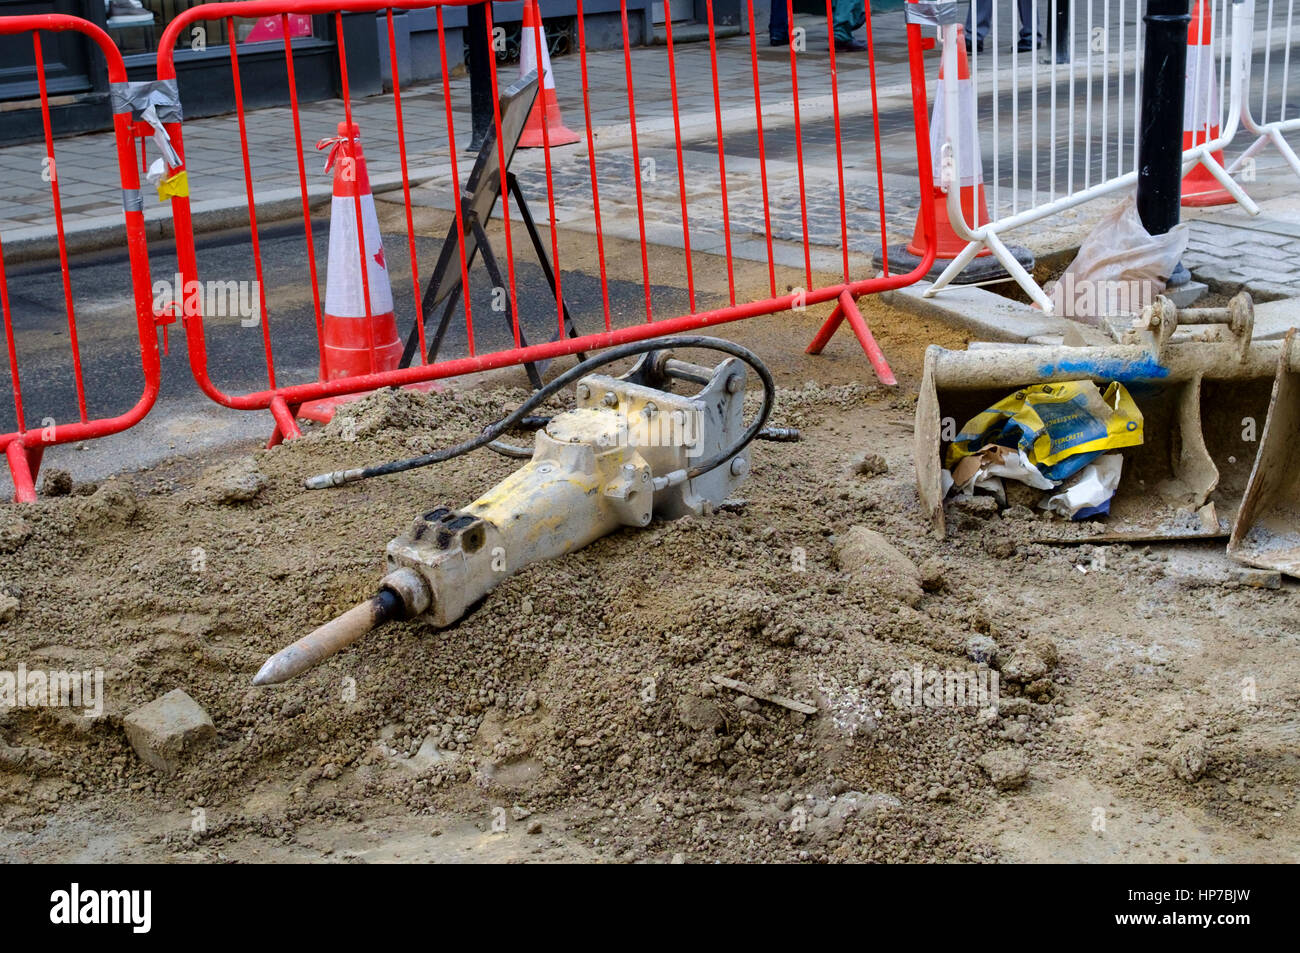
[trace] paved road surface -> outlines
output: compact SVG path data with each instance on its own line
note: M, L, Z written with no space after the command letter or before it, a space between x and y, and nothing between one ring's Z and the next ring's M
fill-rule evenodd
M184 333L174 324L169 333L169 355L162 358L162 389L156 406L141 424L124 433L85 444L82 450L65 445L47 450L46 464L70 469L77 478L97 479L128 466L145 467L169 456L240 440L263 441L272 430L269 414L226 410L202 395L191 377ZM116 415L131 407L143 387L125 255L104 255L79 262L73 273L88 412L93 417ZM9 270L11 306L20 345L19 360L27 425L76 421L78 413L59 267L44 265ZM298 383L317 378L315 310L305 269L306 245L300 226L282 226L262 230L263 274L278 383ZM207 322L208 366L213 383L232 395L266 388L267 379L260 327L242 327L237 316ZM519 256L517 276L522 328L531 341L545 340L556 332L554 302L538 265ZM206 279L251 279L255 276L244 233L210 237L199 248L200 275ZM480 352L508 347L513 341L507 314L492 311L491 284L479 265L471 281L476 344ZM385 236L400 333L412 327L414 303L404 234ZM582 330L597 330L601 312L599 277L566 269L562 285ZM639 282L610 281L611 310L625 321L643 313L644 291ZM657 284L651 288L657 314L680 313L687 308L683 290ZM458 309L443 349L445 358L468 354L463 317ZM175 259L163 241L150 258L155 281L175 273ZM421 264L427 275L440 247L438 240L422 239L416 242ZM324 278L329 227L324 223L314 234L320 274ZM14 428L14 407L8 399L0 409L0 433ZM5 469L0 492L12 492Z

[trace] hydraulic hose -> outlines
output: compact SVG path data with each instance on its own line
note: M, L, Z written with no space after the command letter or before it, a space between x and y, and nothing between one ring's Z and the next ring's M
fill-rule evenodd
M457 445L422 455L372 466L322 473L305 480L307 489L321 489L342 485L377 476L388 475L447 461L477 449L497 443L500 436L523 422L533 410L569 384L603 366L628 357L665 349L690 348L718 351L741 360L757 374L764 388L762 404L756 417L733 444L685 471L685 479L693 479L726 463L759 435L772 410L776 387L770 371L753 352L736 343L708 336L686 335L631 343L619 346L587 359L561 374L535 392L514 411L487 427L476 437ZM510 455L523 449L502 444L497 449Z

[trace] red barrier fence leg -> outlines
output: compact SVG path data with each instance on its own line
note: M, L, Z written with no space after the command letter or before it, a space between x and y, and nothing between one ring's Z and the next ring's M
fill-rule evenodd
M840 293L836 307L808 347L806 354L820 354L842 322L847 319L881 383L887 386L897 386L897 381L885 357L851 293L846 289Z
M28 503L35 502L37 498L34 482L34 476L30 467L26 449L20 441L14 440L6 445L5 451L15 488L14 501L20 503Z
M819 356L844 320L844 313L841 305L838 300L831 314L810 343L806 350L807 354Z
M276 422L276 428L267 444L268 449L275 447L285 440L295 439L301 435L301 431L297 423L296 416L297 407L290 408L284 398L277 395L270 400L269 409Z
M38 478L46 447L44 444L33 447L25 448L25 455L27 459L28 469L33 486Z

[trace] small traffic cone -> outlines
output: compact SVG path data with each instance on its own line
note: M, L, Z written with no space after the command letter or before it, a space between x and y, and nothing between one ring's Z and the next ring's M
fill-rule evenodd
M357 126L339 122L337 136L317 143L317 149L330 149L325 171L334 170L325 306L323 310L321 380L330 381L398 369L403 347L397 331L389 275ZM341 406L365 396L361 393L349 393L303 403L295 416L326 424ZM361 264L362 251L357 232L357 200L359 196L366 265L364 285ZM440 383L429 381L406 385L405 390L440 391ZM269 445L287 436L279 429Z
M957 26L958 93L962 120L958 132L957 152L964 168L954 170L956 180L949 185L960 188L960 202L966 221L976 228L989 221L982 174L982 156L978 137L975 93L971 82L962 26ZM934 187L929 200L935 207L937 259L950 260L957 257L968 243L956 234L951 224L947 208L947 196L942 186L942 146L945 140L944 128L946 112L943 61L941 57L930 127L932 164ZM912 241L906 246L909 253L919 257L925 253L922 214L918 214ZM983 257L992 254L988 248L982 248L976 257Z
M536 99L518 143L520 148L541 147L546 145L557 146L579 142L579 136L564 125L559 108L545 35L533 2L524 2L520 44L520 77L537 71L537 51L540 46L542 62L541 94Z
M1205 0L1196 0L1189 25L1185 80L1183 148L1185 152L1201 144L1217 139L1220 134L1219 118L1220 102L1215 79L1215 59L1212 46L1212 13ZM1236 201L1202 163L1198 162L1182 177L1182 206L1199 207L1231 204ZM1222 150L1215 150L1210 157L1222 167L1225 161Z
M964 27L958 24L955 33L960 124L956 152L962 166L954 169L949 188L957 188L965 219L975 229L989 222L977 121L977 105L964 42ZM922 199L933 207L936 230L936 256L928 274L928 278L936 279L969 244L957 234L952 226L947 209L947 194L943 188L943 145L946 139L945 126L946 111L945 78L941 59L930 126L933 185L932 194ZM925 205L918 212L911 242L877 250L873 257L875 268L882 269L887 265L891 274L899 274L916 268L924 258L926 247L923 222ZM958 284L985 284L1006 280L1011 276L987 246L982 248L951 283ZM1022 246L1009 244L1008 251L1027 271L1034 267L1033 253Z
M316 148L332 148L325 168L334 170L333 191L323 327L323 380L332 380L397 369L403 348L396 327L392 294L375 207L369 184L357 126L339 122L337 138L321 141ZM358 240L356 204L359 195L365 260L364 278L361 266L362 247Z

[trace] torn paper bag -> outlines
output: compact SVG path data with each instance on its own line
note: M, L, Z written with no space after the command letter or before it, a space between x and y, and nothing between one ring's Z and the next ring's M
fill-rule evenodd
M1122 466L1121 454L1107 454L1099 457L1062 485L1061 492L1052 495L1039 504L1042 508L1075 521L1107 513L1119 482Z
M1051 489L1056 485L1044 476L1029 460L1024 451L1016 447L1006 447L995 445L987 445L974 453L959 460L951 473L952 485L961 496L971 496L976 489L990 490L1001 497L1002 479L1013 479L1038 489Z

